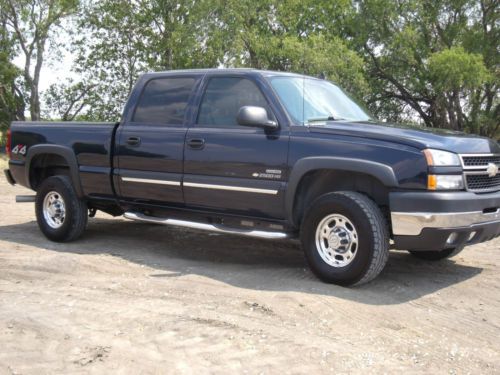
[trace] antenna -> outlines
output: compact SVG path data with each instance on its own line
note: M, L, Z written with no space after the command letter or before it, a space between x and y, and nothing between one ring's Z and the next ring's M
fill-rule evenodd
M302 67L303 70L302 75L303 82L302 89L302 125L305 125L305 79L306 67L305 63L306 47L306 40L304 36L303 41L303 46ZM305 33L300 33L302 34L306 33L304 32Z

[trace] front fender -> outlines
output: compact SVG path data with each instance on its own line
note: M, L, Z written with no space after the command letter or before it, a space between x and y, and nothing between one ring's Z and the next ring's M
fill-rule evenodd
M310 172L317 170L332 170L353 172L362 173L373 177L377 179L388 188L398 186L398 181L393 170L390 166L381 163L360 159L337 157L307 157L297 161L292 168L289 179L287 190L285 196L285 206L286 216L289 222L293 224L293 213L296 191L303 176Z

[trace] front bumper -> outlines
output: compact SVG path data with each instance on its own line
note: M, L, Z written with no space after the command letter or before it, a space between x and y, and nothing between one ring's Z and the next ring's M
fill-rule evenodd
M488 194L476 194L469 192L397 192L390 195L392 229L395 248L400 249L418 251L435 251L483 242L494 238L500 235L500 192Z

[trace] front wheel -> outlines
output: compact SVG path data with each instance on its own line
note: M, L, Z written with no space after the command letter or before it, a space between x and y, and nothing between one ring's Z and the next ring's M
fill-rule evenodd
M433 261L437 261L453 257L460 253L464 248L464 246L454 248L446 249L439 251L409 251L411 255L417 258L424 260Z
M74 240L81 236L85 229L88 218L88 209L85 201L79 199L71 183L70 179L66 176L59 175L45 179L41 184L37 192L35 203L35 208L38 226L42 232L48 239L58 242L66 242Z
M315 275L323 281L346 286L365 283L375 278L383 269L388 259L389 243L389 235L386 219L377 205L369 198L359 193L353 192L336 192L323 195L315 200L304 216L301 227L301 239L306 258L311 269Z

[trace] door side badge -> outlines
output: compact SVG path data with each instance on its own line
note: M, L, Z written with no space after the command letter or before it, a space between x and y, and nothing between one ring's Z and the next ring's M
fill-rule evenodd
M281 170L273 169L268 169L263 173L255 172L251 175L256 178L275 179L281 179L281 175L282 171Z

